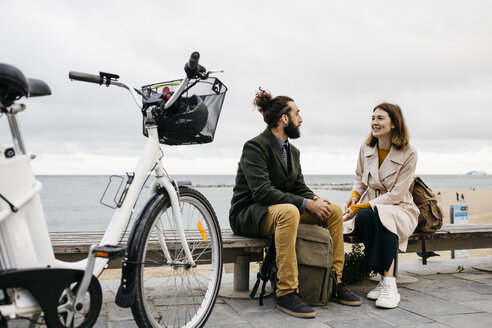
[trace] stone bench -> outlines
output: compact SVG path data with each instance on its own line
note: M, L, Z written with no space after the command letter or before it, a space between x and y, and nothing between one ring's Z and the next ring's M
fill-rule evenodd
M415 233L410 236L406 253L417 252L422 252L423 262L424 266L427 262L426 252L431 251L456 250L469 249L492 248L492 224L444 224L441 229L433 233ZM345 235L343 240L347 243L361 243L360 238L356 235Z

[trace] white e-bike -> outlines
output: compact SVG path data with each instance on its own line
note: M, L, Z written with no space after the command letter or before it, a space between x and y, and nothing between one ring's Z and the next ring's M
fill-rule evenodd
M0 116L6 116L11 130L14 147L6 147L0 142L0 328L8 327L8 320L15 318L29 319L30 328L45 324L49 327L92 327L97 320L102 304L102 291L97 278L111 259L122 259L122 278L115 302L122 307L130 307L138 327L200 327L204 325L214 306L220 286L222 271L222 243L220 229L215 212L205 197L197 191L169 178L163 166L160 144L179 145L212 142L227 89L224 84L199 65L199 54L194 52L185 66L185 79L148 85L135 89L120 81L118 75L101 72L97 75L70 71L70 79L103 85L123 87L129 91L143 114L143 131L147 138L143 153L133 174L129 174L125 186L115 199L115 211L100 244L91 246L87 259L77 262L62 262L55 258L39 194L43 185L33 175L30 163L34 156L26 152L16 115L25 109L25 105L18 102L22 97L51 95L50 87L41 80L27 79L18 68L0 63ZM155 177L153 192L135 221L125 245L121 245L122 235L129 222L138 197L148 176L153 173Z

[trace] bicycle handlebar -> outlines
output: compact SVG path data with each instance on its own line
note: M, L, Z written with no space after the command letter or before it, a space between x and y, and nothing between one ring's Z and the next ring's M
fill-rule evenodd
M117 80L119 77L118 75L109 73L101 72L97 75L87 73L71 71L69 73L69 77L71 80L75 80L103 85L103 84L107 86L112 85L124 88L128 90L132 96L132 97L139 108L142 108L142 100L136 89L130 87L126 84L122 82Z
M70 80L75 80L109 86L109 85L113 85L125 88L125 89L129 90L136 104L141 108L143 107L142 100L138 92L138 90L130 87L124 83L118 81L119 77L118 75L109 73L101 72L97 75L82 72L70 71L69 76ZM185 70L187 77L183 80L178 88L171 97L165 104L164 109L168 109L181 95L188 85L189 79L197 78L206 79L208 75L205 68L199 64L200 54L197 52L193 52L190 57L188 62L185 65Z
M190 56L189 62L188 63L188 67L193 70L195 70L198 66L200 55L198 52L193 52Z
M188 78L193 78L197 76L200 72L201 65L200 67L199 63L200 55L198 52L193 52L190 57L189 61L185 64L185 68L184 68Z
M92 74L80 72L70 71L69 74L69 78L72 80L76 80L86 82L95 83L101 85L104 83L104 78L100 76Z

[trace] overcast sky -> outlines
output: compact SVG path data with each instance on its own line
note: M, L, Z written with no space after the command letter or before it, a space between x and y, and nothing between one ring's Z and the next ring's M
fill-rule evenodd
M206 145L173 147L164 146L164 164L171 174L235 174L243 143L262 131L265 125L252 103L256 89L261 86L276 95L288 95L296 101L303 118L301 138L292 142L301 150L301 163L305 174L350 174L354 172L359 147L368 134L372 109L381 102L393 102L402 107L411 135L411 142L419 152L417 174L462 174L472 170L492 171L492 1L285 1L46 1L2 0L0 6L0 62L16 65L29 77L39 78L51 85L52 96L25 100L28 110L18 115L28 151L37 154L32 166L37 174L108 174L132 171L145 142L141 129L141 114L125 90L69 81L67 72L74 70L96 73L103 71L119 74L122 80L136 86L183 77L183 65L193 50L201 52L201 64L208 68L222 68L226 72L218 77L229 87L214 142ZM11 142L6 117L0 118L0 141L7 147Z

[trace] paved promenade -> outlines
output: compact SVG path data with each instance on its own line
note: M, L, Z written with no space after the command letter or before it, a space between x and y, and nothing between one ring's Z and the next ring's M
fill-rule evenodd
M352 328L393 327L424 327L429 328L446 327L473 328L492 327L492 272L477 269L492 268L492 256L465 259L445 260L431 259L425 267L420 262L406 262L399 265L400 276L417 278L417 282L398 284L401 297L399 308L388 310L376 308L373 301L366 300L365 296L377 283L372 281L350 286L351 290L360 296L363 302L360 307L349 307L330 302L327 306L315 308L317 315L315 319L298 319L285 314L276 309L272 297L266 298L263 306L259 306L257 300L223 297L219 297L213 312L205 327L223 327L246 328L259 327L328 328L348 327ZM104 297L104 303L95 328L132 328L137 326L133 319L130 309L121 309L114 304L114 298L120 281L101 281ZM225 274L223 280L221 294L232 286L232 274ZM14 320L9 322L9 327L17 328L29 326L27 320ZM254 275L252 272L250 286L253 286ZM458 272L458 267L463 268L463 272Z
M315 319L297 319L277 310L272 297L266 298L264 306L260 307L257 300L219 297L213 312L205 327L230 327L239 328L262 327L329 328L348 327L352 328L391 327L459 327L488 328L492 327L492 273L475 269L478 266L492 266L492 255L487 257L449 260L430 260L426 266L416 262L401 263L399 269L400 274L418 278L417 282L398 285L402 300L398 308L390 310L377 309L372 301L367 300L365 296L377 283L372 281L350 286L351 290L358 294L364 302L358 307L349 307L330 302L326 307L316 308L317 315ZM104 304L96 327L137 327L134 321L130 310L118 308L114 303L114 294L117 289L118 281L102 281L104 296ZM224 287L232 283L232 274L226 274L223 281ZM458 266L464 267L464 271L457 272Z

